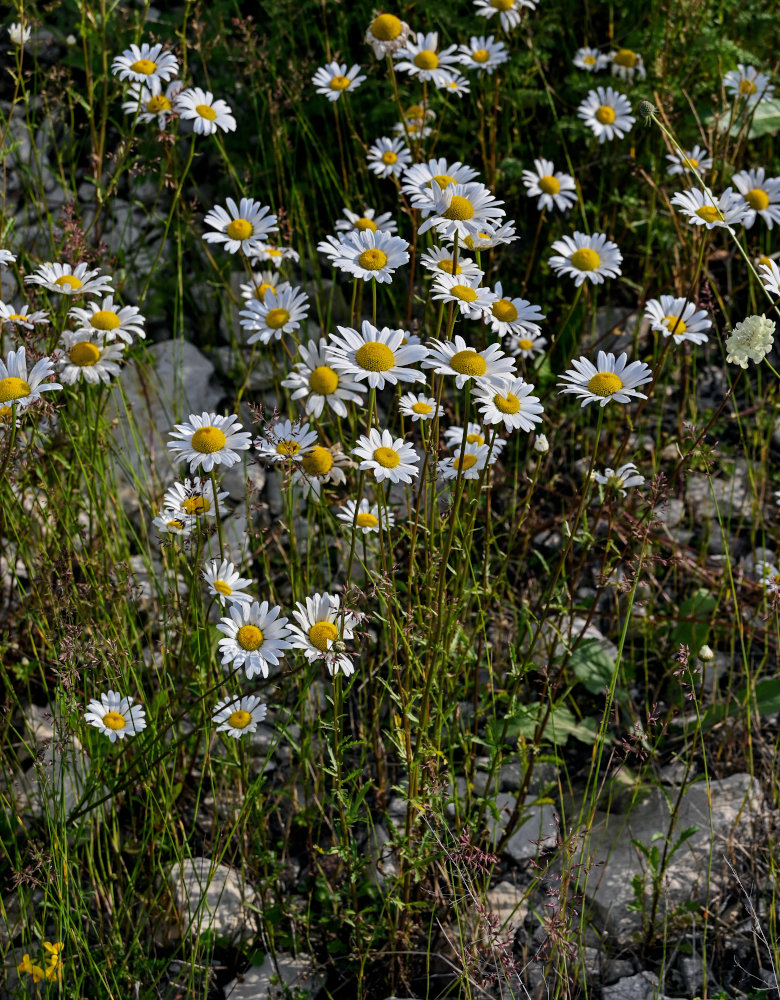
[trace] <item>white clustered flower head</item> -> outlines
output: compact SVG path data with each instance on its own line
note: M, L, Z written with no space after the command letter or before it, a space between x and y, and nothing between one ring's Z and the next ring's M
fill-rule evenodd
M367 163L372 172L383 178L394 176L398 177L404 172L411 162L411 154L402 138L394 138L380 137L370 148L367 155Z
M218 599L223 607L226 602L251 603L253 597L244 590L253 584L253 580L240 577L233 564L227 560L212 560L207 562L202 572L203 577L209 588L209 593Z
M69 295L92 294L112 294L111 276L99 276L99 269L89 270L86 262L79 263L75 268L68 264L46 262L38 266L33 273L24 278L25 284L36 284L58 293Z
M595 401L603 407L612 400L621 403L629 403L632 398L647 398L637 387L650 382L653 376L650 368L644 362L634 362L628 363L627 354L623 353L616 359L614 354L599 351L596 366L584 356L572 362L572 369L566 371L559 382L560 394L572 393L582 400L581 407Z
M43 384L43 380L54 374L54 364L50 358L44 357L37 361L28 375L25 347L23 346L14 351L9 351L5 363L0 356L0 407L16 404L19 412L23 412L32 404L40 399L41 392L63 389L61 384L55 382Z
M477 384L472 390L472 394L481 412L484 423L490 425L502 423L507 432L519 429L529 432L534 431L534 425L541 422L544 409L538 397L533 396L534 387L521 378L506 380L501 386Z
M498 13L502 30L507 32L518 26L521 20L521 11L524 6L531 10L535 9L537 0L474 0L477 15L487 18L491 18Z
M723 80L725 88L733 99L740 100L744 99L749 109L764 100L771 98L775 88L770 82L770 77L760 73L753 65L738 64L738 69L727 72Z
M662 333L664 337L672 336L676 345L688 341L696 344L706 343L708 339L706 332L712 325L705 310L698 310L695 304L685 298L663 295L658 299L651 299L646 303L644 316L650 321L652 330Z
M403 329L377 328L364 319L360 334L352 328L338 326L339 335L331 334L326 354L332 367L359 382L365 380L371 388L383 389L385 385L399 382L425 382L425 377L420 371L404 366L422 361L427 355L427 348L421 345L403 344L408 335Z
M425 394L407 393L399 398L399 409L402 414L410 418L413 422L433 420L436 416L441 417L444 413L443 406L437 405L435 397L429 397Z
M610 468L606 468L603 473L594 472L593 477L598 483L604 485L607 489L619 492L622 496L626 496L627 489L641 485L645 482L645 477L638 473L638 469L634 463L625 463L616 471Z
M78 330L74 332L64 331L59 348L53 355L59 366L59 374L64 384L73 384L83 379L90 384L109 383L112 377L120 374L121 369L118 363L123 359L124 343L106 343L103 335L87 330Z
M422 81L431 81L437 86L441 85L442 72L456 66L459 60L456 54L457 44L438 52L438 32L427 33L417 32L414 41L407 40L405 47L393 53L396 69L408 73Z
M758 270L760 279L764 287L775 297L780 297L780 268L775 261L769 258L763 258L759 263Z
M285 333L292 333L300 327L300 322L306 318L310 307L308 297L301 288L288 287L284 289L279 288L275 291L267 290L262 301L253 298L245 301L246 308L240 311L240 326L251 332L246 342L249 346L258 341L264 344L268 344L275 339L280 340Z
M255 445L263 458L275 463L290 461L300 462L305 450L316 444L317 440L317 432L309 430L308 422L293 422L288 419L276 422L266 429L266 437L257 439Z
M514 298L504 297L502 282L496 281L493 289L495 297L491 304L489 318L493 332L501 336L520 336L527 334L534 336L542 332L538 322L545 320L545 315L541 313L540 307L532 304L527 300L518 297Z
M312 78L312 82L316 88L318 93L325 96L332 102L337 101L343 93L357 89L366 79L366 75L360 75L360 68L356 63L348 70L346 65L333 61L318 69Z
M23 24L23 22L13 22L8 29L9 40L15 45L20 47L27 43L31 36L31 28Z
M442 188L434 178L429 191L424 191L412 199L413 206L420 209L423 215L430 215L417 230L421 234L432 227L444 238L453 239L456 234L463 240L470 236L479 238L484 230L489 239L496 226L504 216L503 202L496 199L485 185L475 182L448 184Z
M187 422L175 426L175 430L170 432L174 440L168 442L168 448L182 461L190 463L190 473L194 472L200 465L205 472L209 472L216 466L222 464L226 469L241 461L239 451L248 450L251 443L251 435L241 430L242 426L235 415L224 417L212 412L205 411L201 414L191 414Z
M461 336L456 335L453 341L441 341L433 338L429 343L429 357L422 362L422 367L433 370L435 374L455 376L456 386L460 390L470 378L498 386L506 379L515 375L515 361L510 357L506 357L498 344L492 344L482 351L477 351L470 347Z
M147 728L144 709L140 706L132 706L134 698L121 696L118 692L110 690L106 693L102 693L99 700L94 699L89 702L84 716L84 720L101 731L113 743L128 736L133 736Z
M365 39L372 47L375 55L378 59L382 59L404 47L410 33L409 25L392 14L387 13L379 15L373 19L366 32Z
M167 489L163 498L163 506L166 510L192 518L205 517L215 517L217 513L217 504L221 505L228 497L228 491L217 491L215 502L214 486L210 479L196 477L192 479L186 477L183 482L177 482ZM226 509L222 507L223 514Z
M292 646L286 617L279 618L281 610L279 606L271 607L267 601L233 603L229 610L230 617L221 618L216 628L225 634L225 638L219 640L218 646L224 668L231 664L235 668L243 668L248 680L260 673L268 678L269 664L277 666L287 650Z
M590 91L585 100L579 105L578 115L592 131L601 144L607 140L620 139L631 130L636 120L631 114L631 103L624 95L610 87L599 87Z
M591 47L586 46L578 49L573 59L574 66L587 72L594 72L600 70L606 62L609 62L609 56L600 54L598 50Z
M132 344L134 336L145 340L144 318L138 307L132 306L119 307L114 303L113 296L107 296L99 306L96 302L87 302L85 308L73 307L67 315L76 322L77 329L103 335L109 343L119 337L127 344Z
M343 211L345 218L336 221L335 228L337 232L350 232L354 231L361 232L368 230L373 232L380 231L392 234L397 231L397 223L392 217L392 213L388 212L377 215L374 208L364 208L362 216L345 207Z
M572 237L566 236L554 242L550 248L556 253L548 260L551 267L557 274L567 274L575 279L575 286L579 287L587 279L596 284L603 283L607 277L615 277L621 275L622 254L615 243L607 239L606 235L597 233L589 235L576 231Z
M306 345L300 345L298 350L302 361L296 363L293 370L281 383L283 387L294 390L291 394L291 400L305 399L305 409L307 414L319 419L322 414L325 404L339 416L346 419L348 413L346 403L351 402L362 406L365 387L331 366L328 359L328 341L320 337L319 342L312 340Z
M239 206L231 197L226 198L227 210L221 206L216 206L205 215L204 223L212 227L216 232L208 232L203 235L204 242L223 243L226 251L232 254L240 251L248 255L253 254L259 245L262 245L269 234L278 231L276 215L270 214L270 208L250 198L241 198Z
M221 99L214 99L212 92L196 87L179 92L175 101L175 110L179 113L182 120L191 121L194 132L200 135L211 135L219 129L226 132L235 131L237 126L236 121L227 102Z
M695 189L676 193L671 199L671 204L677 206L693 225L704 226L708 229L719 228L726 228L733 234L732 225L742 222L749 207L743 198L728 187L718 199L709 188L703 190Z
M568 174L556 171L552 161L544 159L534 159L535 171L523 170L522 180L529 197L538 197L537 207L540 209L566 211L577 201L576 186L573 178Z
M16 309L13 304L0 302L0 321L11 325L20 326L26 329L33 329L36 324L49 324L48 313L45 311L39 311L29 312L30 307L26 304Z
M646 72L641 54L627 48L622 48L610 53L608 57L611 64L611 72L613 76L617 76L628 82L633 82L635 74L640 79L645 79Z
M773 228L774 223L780 223L780 177L765 178L766 170L761 167L756 169L741 171L733 175L732 182L746 201L748 207L742 220L745 228L749 229L754 225L757 215L763 219L769 230Z
M163 48L162 44L158 43L151 46L147 43L142 43L140 47L134 43L119 56L115 57L112 63L112 73L122 80L145 83L151 87L155 80L158 85L175 77L178 71L178 61L174 55Z
M421 256L420 263L425 269L438 276L441 272L452 276L454 261L453 251L443 247L433 247ZM456 268L456 275L470 281L477 282L482 277L484 273L471 258L459 253Z
M439 301L456 304L462 316L475 320L490 317L492 304L495 300L495 296L491 289L479 285L479 278L468 279L460 275L451 275L443 272L435 275L431 288L431 296L434 301Z
M296 602L296 608L292 613L298 625L290 625L291 644L293 648L301 649L309 662L325 659L332 676L340 671L347 676L354 672L354 666L347 655L333 648L337 641L343 643L354 638L354 629L358 622L357 618L349 611L342 613L339 595L323 594L316 593L306 599L305 603Z
M155 122L160 130L164 129L175 112L175 99L183 87L182 81L177 79L170 82L163 95L159 82L154 77L149 84L137 82L130 85L127 91L128 99L122 105L122 109L126 114L136 116L139 123L146 124Z
M761 315L754 315L747 318L735 326L726 342L727 356L727 362L739 365L742 369L747 369L749 359L758 364L773 349L773 338L775 330L775 322Z
M360 437L352 452L361 459L359 470L373 472L377 482L388 480L393 483L401 482L406 483L412 482L418 475L419 457L412 445L404 443L403 438L394 438L388 429L380 431L373 427L368 434Z
M667 172L671 175L679 175L696 171L701 174L713 166L713 158L709 155L707 150L697 144L691 150L681 154L677 149L665 156L670 163Z
M395 517L391 510L382 510L378 504L371 505L367 499L363 498L358 506L355 500L347 500L338 511L337 516L349 530L355 529L365 535L372 533L379 533L383 521L386 528L394 527Z
M255 732L258 724L266 719L267 711L267 705L257 696L249 695L238 699L228 697L221 700L216 704L212 720L217 726L216 732L222 731L232 738L238 739L246 734Z
M488 36L471 36L468 44L459 46L461 64L471 69L475 69L481 73L492 74L495 69L509 60L509 53L504 42L496 41L493 35Z

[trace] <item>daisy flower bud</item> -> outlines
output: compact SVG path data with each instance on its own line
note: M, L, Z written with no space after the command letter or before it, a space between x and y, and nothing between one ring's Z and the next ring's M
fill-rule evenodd
M700 648L698 655L698 659L704 662L709 662L713 660L715 655L713 651L709 645L705 645Z

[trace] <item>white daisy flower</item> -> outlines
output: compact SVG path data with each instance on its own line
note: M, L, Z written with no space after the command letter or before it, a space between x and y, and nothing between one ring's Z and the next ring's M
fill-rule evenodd
M430 124L436 117L436 113L424 103L409 106L403 114L403 121L395 124L392 129L396 134L407 136L413 141L419 141L431 135L433 130Z
M631 103L626 97L611 87L599 87L591 91L578 108L578 115L592 131L601 144L608 139L621 138L630 131L636 120L631 114Z
M267 716L267 705L257 696L249 695L238 699L228 697L219 701L215 706L212 722L217 724L216 732L224 732L229 736L235 739L239 739L246 734L255 732L258 726Z
M411 483L419 473L419 458L412 445L404 443L403 438L394 438L389 430L380 431L373 427L367 436L362 434L352 452L361 459L359 470L373 472L377 482L382 482L386 479L393 483Z
M470 80L458 71L447 69L438 73L435 82L438 89L441 89L460 98L466 94L470 93Z
M155 122L160 130L164 129L175 112L174 106L176 97L183 87L182 81L177 79L170 82L163 95L159 83L153 80L151 85L138 82L132 84L127 91L129 99L122 103L122 110L129 115L136 116L139 123L146 124Z
M576 231L572 237L566 236L554 242L550 248L555 252L548 262L555 273L561 275L569 275L575 279L575 286L579 287L587 279L596 284L603 283L607 277L615 277L621 274L622 255L616 244L608 239L604 234L597 233L589 235Z
M780 297L780 268L775 261L769 258L764 258L764 262L759 263L758 272L763 285L774 297Z
M753 65L738 64L738 69L727 72L723 79L724 86L732 98L745 100L748 107L752 107L760 102L771 98L775 88L770 82L770 77L760 73Z
M223 99L214 99L213 94L198 87L194 87L180 92L176 98L174 108L183 120L191 121L195 133L201 135L210 135L220 130L227 132L236 130L236 121L231 112L231 107Z
M217 465L223 465L226 470L241 460L239 451L248 450L251 443L251 435L241 430L242 426L235 415L224 417L212 412L205 411L201 414L190 414L188 421L182 424L177 424L170 434L174 439L166 445L181 461L190 462L190 473L200 466L205 472L209 472Z
M138 307L132 306L120 307L114 303L113 295L104 298L100 305L94 302L87 302L85 308L72 307L68 314L69 318L75 321L78 330L85 330L93 334L102 334L109 343L119 337L127 344L132 344L134 336L145 340L145 319Z
M433 158L424 163L413 164L404 172L401 190L410 197L423 196L423 204L419 206L425 214L429 214L432 209L429 199L432 183L435 179L441 189L445 189L448 184L467 183L473 180L478 176L477 171L457 161L450 163L444 158Z
M296 464L291 479L293 483L301 486L305 497L309 499L313 497L319 501L322 488L325 484L336 484L340 485L346 482L346 476L343 467L352 463L338 448L328 448L318 444L303 452L300 462Z
M461 64L471 69L475 69L481 73L492 74L495 69L509 60L509 53L504 43L500 41L496 42L494 36L471 36L468 45L460 45L459 50Z
M650 368L643 362L628 362L627 353L621 353L617 359L614 354L598 351L596 367L591 361L584 357L572 362L572 369L566 371L559 382L560 394L572 393L582 400L582 407L596 400L602 407L612 400L621 403L629 403L632 398L647 398L637 387L650 382L653 376Z
M144 709L140 706L133 706L134 698L121 695L110 689L107 693L101 693L99 700L93 699L89 702L83 719L98 729L113 743L128 736L133 736L147 728Z
M182 483L177 482L167 489L163 497L163 505L166 511L178 512L192 518L216 516L218 504L224 512L224 502L228 497L228 492L218 490L215 498L213 483L210 479L196 477L192 479L186 477Z
M79 330L74 332L64 331L58 349L52 354L59 366L59 375L65 384L73 384L83 379L90 384L109 383L112 377L120 374L121 369L118 363L123 360L124 344L106 344L102 335L86 330Z
M639 473L635 463L625 463L616 471L610 468L606 468L603 473L593 471L593 477L597 483L605 486L609 490L619 492L625 498L627 489L644 484L646 478Z
M350 232L354 231L361 232L368 230L374 232L378 230L392 234L397 231L397 223L392 217L392 213L388 212L377 215L375 209L365 207L361 216L345 207L343 211L345 218L336 221L335 228L337 232Z
M512 333L508 338L505 346L508 353L516 357L520 357L524 359L531 359L544 353L545 348L547 341L545 337L529 334L528 333L518 336Z
M604 56L595 48L585 46L578 49L573 59L574 66L587 72L594 72L602 68L604 61L609 59L609 56Z
M442 405L437 406L436 399L423 394L405 393L399 400L399 410L405 416L410 417L413 422L433 420L436 416L441 417L445 414Z
M725 344L727 351L727 362L736 364L746 370L749 359L757 364L770 353L773 347L773 337L775 329L775 322L761 315L754 315L747 318L735 326Z
M229 610L230 617L221 618L216 628L225 634L225 638L219 640L218 648L222 656L222 667L232 664L234 669L243 667L247 680L262 672L263 677L268 677L269 665L276 666L292 646L286 617L280 618L281 606L270 607L267 601L253 603L233 603Z
M303 452L317 442L317 432L309 430L308 422L293 422L288 419L277 422L266 428L266 437L256 439L255 444L262 457L274 463L289 461L299 462L303 456Z
M319 342L312 340L305 346L299 345L299 351L302 361L295 364L294 369L281 384L286 388L292 389L291 400L305 399L305 410L307 414L319 419L322 414L325 404L339 416L346 419L348 413L346 403L355 403L362 406L364 387L357 382L330 366L327 353L328 343L325 338L320 338Z
M521 378L506 380L501 386L477 384L472 388L472 394L483 416L483 421L487 426L502 423L508 433L518 428L527 432L534 431L534 425L541 422L541 414L545 411L538 397L533 396L534 387Z
M568 174L555 171L553 162L545 159L534 159L535 171L524 170L522 179L529 197L538 197L537 207L540 209L566 211L577 201L576 186L573 178Z
M485 443L484 445L466 445L461 457L460 452L456 455L445 458L439 461L437 465L437 473L439 478L445 481L457 478L459 474L465 480L478 480L490 457L491 457L490 466L495 462L496 455L490 456L490 447Z
M18 309L11 304L0 302L0 321L8 324L22 327L29 330L33 329L36 324L49 324L48 313L44 311L29 312L30 307L26 304Z
M393 53L405 45L410 33L409 25L392 14L381 14L373 19L366 32L365 39L373 48L375 56L380 59Z
M775 564L763 561L756 565L756 570L759 576L759 581L763 587L767 595L771 596L780 593L780 571Z
M254 580L242 578L235 568L233 562L226 561L210 560L201 573L209 588L209 594L217 598L223 607L227 602L251 603L253 599L251 595L245 592L245 588L252 586Z
M493 247L510 243L519 238L516 233L514 220L510 220L500 225L491 225L490 231L480 231L474 234L465 236L463 243L470 251L489 249ZM444 238L452 241L451 235Z
M270 291L277 295L291 287L289 282L279 280L276 274L268 270L257 272L252 272L252 281L240 284L240 292L243 299L248 300L254 299L260 302L264 301L266 293Z
M432 179L430 194L424 197L422 193L411 202L420 209L429 208L431 213L418 229L420 234L434 227L441 236L453 238L456 232L462 240L470 236L481 236L481 231L485 230L489 238L497 224L504 216L503 202L496 200L488 188L477 182L448 184L443 188Z
M270 214L270 208L250 198L241 198L239 206L229 196L226 200L227 210L218 205L208 212L204 218L204 223L214 228L216 232L208 232L203 235L203 241L213 243L223 243L226 251L230 253L236 253L240 250L247 255L253 254L258 244L262 244L269 234L278 230L276 215Z
M709 188L704 191L697 189L675 193L671 199L671 204L679 207L683 214L687 216L689 223L696 225L704 225L707 229L726 228L733 233L732 226L741 222L749 208L744 199L728 187L718 199Z
M689 151L682 152L675 150L665 157L671 163L666 172L671 175L678 175L696 171L701 174L712 167L714 162L707 150L697 144Z
M350 531L354 528L364 534L379 533L383 520L385 528L392 528L395 523L395 516L391 510L382 510L378 504L371 505L367 499L363 498L358 506L355 500L348 500L340 508L336 515Z
M356 63L348 70L346 65L333 61L318 69L311 79L318 93L325 96L332 102L337 101L343 93L357 89L366 79L366 75L360 75L360 67Z
M661 333L666 337L672 336L676 345L688 341L696 344L706 343L708 339L706 332L712 325L705 310L697 310L696 305L685 298L663 295L658 299L651 299L646 303L644 316L651 322L651 329Z
M437 86L443 69L456 66L458 61L456 53L457 46L453 45L438 52L438 32L425 33L417 32L414 41L408 39L404 48L393 53L396 69L408 73L422 81L433 81Z
M488 318L491 314L491 307L495 299L495 295L489 288L478 285L479 279L467 279L460 275L452 275L444 273L435 275L431 290L433 300L456 304L462 315L472 319Z
M0 249L0 267L7 267L16 261L16 255L9 250L5 249Z
M7 28L10 41L15 45L21 47L27 43L31 36L32 30L29 26L25 26L23 22L14 22Z
M350 659L337 646L334 650L334 644L353 640L355 627L358 623L354 615L347 611L342 614L339 595L323 594L316 593L306 599L305 603L296 602L296 608L292 613L298 625L290 625L291 644L293 648L301 649L309 662L325 658L332 676L340 670L347 676L355 671Z
M162 535L168 534L188 537L197 525L196 518L188 516L181 512L174 511L168 508L163 508L152 521L153 526L157 528L158 533Z
M753 170L745 170L734 174L732 178L733 183L748 204L749 208L746 212L742 221L745 228L750 229L756 221L756 216L760 215L766 224L768 229L772 229L774 223L780 223L780 177L765 178L765 169L761 167Z
M441 341L433 338L429 343L428 358L422 362L422 368L433 369L435 374L455 376L456 386L460 390L469 379L478 379L499 387L506 378L514 376L515 364L513 359L505 356L499 345L493 344L479 352L470 347L462 337L456 335L453 341Z
M164 49L161 43L153 44L143 43L139 46L134 43L119 56L115 57L112 63L112 73L122 80L145 83L151 87L152 81L165 82L175 77L178 71L178 60L172 53Z
M287 247L275 245L264 245L258 244L251 253L250 258L253 263L271 264L277 269L281 267L285 260L291 260L294 262L298 262L300 258L298 253L291 247Z
M258 341L266 345L275 339L280 340L285 333L292 333L300 327L300 322L306 318L310 307L308 297L302 289L289 287L276 293L270 290L266 292L262 301L251 299L246 301L246 308L239 312L241 327L251 332L246 342L249 346Z
M469 422L465 428L453 424L444 431L444 442L447 447L457 452L462 447L465 430L466 442L466 447L472 450L487 443L488 435L479 423ZM497 455L506 443L503 439L494 438L493 445L494 455Z
M40 399L41 392L63 389L61 384L54 382L43 384L43 380L54 374L54 364L50 358L44 357L37 361L28 375L25 347L21 346L16 350L9 351L5 361L0 357L0 405L17 403L17 411L21 412Z
M403 140L399 138L380 137L370 148L367 157L367 164L372 171L379 176L385 178L391 176L400 176L409 165L411 161L411 154Z
M448 275L452 275L454 265L456 275L469 282L477 282L483 277L484 273L472 259L459 253L456 265L454 260L453 251L442 247L433 247L421 256L420 263L425 269L437 275L443 272Z
M425 377L421 372L405 366L421 361L427 356L427 348L421 345L403 344L408 334L403 329L377 328L364 319L360 334L352 328L338 326L339 335L331 334L326 353L330 365L338 371L359 381L367 380L370 387L381 389L388 383L407 382L425 382Z
M490 18L497 14L499 15L500 23L503 30L508 32L519 25L521 18L521 11L524 6L531 10L535 9L537 0L474 0L477 15Z
M518 335L525 333L535 335L541 332L538 322L546 319L539 307L522 298L504 298L502 283L498 280L493 287L495 298L491 305L488 317L493 331L501 336Z
M362 232L353 232L346 234L342 241L341 255L332 259L333 264L341 270L365 281L374 280L380 283L390 283L395 270L409 262L408 248L409 244L405 239L379 231L366 230Z
M33 273L24 278L24 283L40 285L51 291L68 295L112 293L111 284L112 278L106 275L98 277L99 269L89 270L87 263L80 263L74 268L69 264L47 262L38 266Z
M612 75L620 77L623 81L633 82L635 74L641 80L645 79L646 72L641 54L627 48L623 48L609 53L608 57Z

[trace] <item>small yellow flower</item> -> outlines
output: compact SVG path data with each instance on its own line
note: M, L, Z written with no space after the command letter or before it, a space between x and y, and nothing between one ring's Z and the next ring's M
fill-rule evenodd
M38 965L33 963L30 958L29 954L25 953L23 956L22 962L17 966L17 972L32 974L34 983L41 981L44 977L44 970Z
M56 942L52 944L44 941L43 946L48 954L46 960L48 964L45 971L45 977L48 981L55 979L61 982L63 965L60 954L64 947L64 942Z

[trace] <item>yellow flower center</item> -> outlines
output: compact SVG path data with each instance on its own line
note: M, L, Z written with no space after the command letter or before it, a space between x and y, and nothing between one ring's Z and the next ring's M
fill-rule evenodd
M494 316L501 322L512 322L517 319L518 311L511 301L504 298L496 300L492 305L491 309Z
M431 413L433 408L428 403L424 402L415 402L411 407L412 411L418 414L425 415Z
M486 62L490 59L490 54L488 50L484 49L478 49L472 51L472 59L476 62L481 64Z
M120 712L108 711L103 717L103 725L108 728L115 731L121 730L126 727L126 719Z
M313 446L303 457L301 463L305 472L311 476L324 476L329 472L333 466L333 457L331 453L327 448L320 446Z
M425 110L422 105L413 105L408 108L407 109L404 114L406 118L421 118L425 115Z
M131 64L131 70L137 73L145 75L151 75L156 71L157 67L156 63L148 59L139 59Z
M762 255L757 258L757 264L760 266L764 266L771 267L771 260L768 256Z
M753 210L758 211L766 209L769 204L769 197L765 190L757 188L753 188L744 196Z
M234 240L242 241L249 238L253 232L253 226L249 221L243 218L236 218L230 222L226 228L226 232L229 237Z
M122 324L116 312L108 310L99 310L90 317L90 323L93 328L103 331L109 331L117 329Z
M741 95L751 95L756 93L757 89L756 84L749 80L743 79L740 83L739 88Z
M491 0L491 6L498 11L503 12L513 9L515 0Z
M510 392L505 396L498 394L495 395L493 400L494 404L499 411L504 414L515 414L519 412L521 408L521 403L518 397L514 394Z
M64 274L55 279L54 284L61 288L66 288L66 287L72 291L78 290L82 285L82 281L74 275L70 274Z
M182 505L185 511L192 516L199 516L208 512L211 508L210 502L203 496L194 496L186 499Z
M436 263L437 268L451 275L453 274L453 260L451 259L444 259L440 260ZM454 273L457 275L463 273L460 264L456 265Z
M488 368L485 359L477 352L471 349L465 349L454 354L450 361L450 367L459 374L471 376L483 376Z
M552 195L558 194L560 190L560 184L554 176L550 175L545 175L539 178L538 183L539 187L545 194Z
M4 405L0 405L0 424L10 422L13 412L13 408L6 404L2 404Z
M616 115L614 110L611 106L603 105L596 110L595 115L596 119L602 124L607 125L612 124L615 120Z
M180 531L184 529L185 525L183 521L179 519L174 518L166 523L166 527L170 530L176 530Z
M687 326L685 322L680 317L672 315L665 315L661 322L671 332L678 334L682 334L686 332Z
M311 391L319 395L328 395L333 393L337 389L339 382L339 376L333 369L328 366L318 366L309 374L309 384Z
M724 219L719 209L713 205L704 205L697 209L695 214L708 223L713 223Z
M592 271L597 269L600 264L600 256L593 248L580 248L573 253L570 259L570 263L577 269L583 271Z
M96 364L100 358L100 350L96 345L87 341L76 343L71 349L69 353L69 359L74 365L84 367L90 367Z
M430 188L433 181L436 181L439 186L442 190L450 184L453 184L457 183L454 177L448 174L438 174L433 176L426 186Z
M481 434L475 433L469 433L466 438L467 443L481 445L485 443L485 439Z
M477 242L480 246L482 241L488 241L492 239L491 234L481 232L477 234ZM469 235L465 237L464 242L470 250L475 250L475 240Z
M396 468L400 463L400 457L396 451L388 447L381 446L373 452L373 458L377 463L385 468Z
M462 461L460 456L456 457L453 462L453 468L465 471L469 469L477 463L477 457L469 453L463 454Z
M377 231L377 225L373 220L366 217L362 217L356 221L353 228L361 232L368 230L375 232Z
M245 728L251 723L252 718L250 713L242 709L238 709L231 713L227 721L232 728L239 729Z
M29 384L25 381L17 377L10 376L0 380L0 403L8 403L25 397L29 395L31 391Z
M397 16L390 14L383 14L376 17L372 23L370 29L371 34L378 40L383 41L390 41L396 38L401 34L402 28L402 23Z
M415 66L423 70L432 70L437 68L439 64L439 60L437 54L432 50L422 50L415 55L413 61Z
M381 270L387 262L387 255L381 250L377 248L369 248L361 253L358 258L359 263L365 270L376 271Z
M282 251L275 248L268 247L264 249L267 257L273 258L282 257Z
M284 308L278 307L270 310L267 314L265 320L268 327L275 330L281 329L290 319L290 313Z
M15 322L17 321L24 322L28 319L25 315L17 313L11 313L6 319L7 322Z
M623 387L623 383L619 376L612 372L599 372L591 377L587 385L589 391L598 396L604 397L612 395Z
M533 349L533 341L527 338L521 338L518 342L518 347L524 351L528 351Z
M217 452L224 448L226 443L226 436L219 428L208 425L195 430L191 440L192 449L205 454Z
M254 297L258 300L262 302L264 301L265 295L269 290L275 293L275 286L267 282L264 282L255 288Z
M348 77L341 75L334 75L329 82L329 88L334 91L342 91L348 88L351 82Z
M365 370L381 372L390 370L396 363L393 351L384 344L379 342L367 342L356 351L355 360L358 365Z
M614 56L614 63L625 68L632 68L637 64L638 58L637 54L633 51L629 49L619 49Z
M199 104L195 106L195 111L200 117L209 121L215 121L217 118L217 114L212 106L205 104Z
M241 648L247 651L255 651L261 646L264 640L264 635L260 628L255 625L249 624L239 627L236 637L237 641Z
M171 110L172 105L169 99L163 95L156 95L151 97L147 103L147 112L156 114L165 111Z
M596 59L593 55L588 55L583 58L584 63L589 66L592 66L596 64Z
M463 301L472 302L476 300L478 296L477 290L469 286L457 284L450 287L450 294Z
M224 596L228 596L232 593L232 589L228 583L223 580L219 579L214 581L213 586L216 591Z
M300 450L300 444L296 441L292 439L288 439L277 442L275 449L278 454L287 457L294 457Z
M388 165L392 165L396 163L398 158L396 153L391 150L387 150L382 154L381 159L384 164Z
M327 621L322 621L315 624L309 629L308 636L311 643L319 650L325 652L328 648L328 643L337 639L338 635L338 630L334 623Z
M699 161L695 158L689 157L684 157L682 166L683 165L685 169L696 169L699 165Z
M471 219L474 215L474 207L469 199L460 195L453 195L449 206L446 211L442 213L442 217L449 220L466 220Z
M368 527L372 528L378 526L378 518L374 515L368 512L362 512L357 515L355 522L357 527L367 528Z

